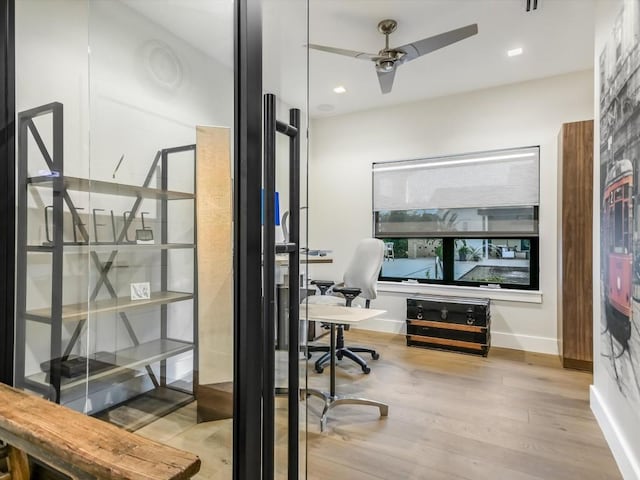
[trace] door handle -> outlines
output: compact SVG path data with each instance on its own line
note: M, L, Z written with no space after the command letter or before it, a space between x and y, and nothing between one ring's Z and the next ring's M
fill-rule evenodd
M264 97L264 164L263 168L264 198L263 204L264 214L263 237L263 292L264 297L263 318L264 351L263 356L266 362L263 378L263 407L267 413L264 418L273 418L275 387L275 344L274 340L276 303L275 266L275 253L287 254L289 271L288 280L289 293L288 316L289 320L288 331L288 441L289 455L298 458L299 444L298 436L299 420L298 400L300 387L299 380L300 330L299 326L300 280L299 264L300 256L300 109L289 110L289 123L278 121L276 115L276 96L267 93ZM285 243L276 245L275 240L276 137L278 133L286 135L289 139L289 216L288 237ZM268 480L273 478L274 433L275 427L270 421L264 428L263 456L264 478ZM289 479L298 479L297 469L289 472ZM264 458L270 458L268 462L264 463Z

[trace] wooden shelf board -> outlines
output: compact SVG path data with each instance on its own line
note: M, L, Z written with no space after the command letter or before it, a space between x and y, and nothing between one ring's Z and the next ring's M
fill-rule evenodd
M62 321L76 321L86 319L89 314L96 314L100 313L117 312L136 308L147 307L177 302L192 299L194 294L183 292L165 291L167 292L151 292L151 299L139 300L132 300L128 297L120 297L113 299L98 300L91 302L64 305L62 309ZM44 308L27 311L27 315L36 317L47 318L51 318L51 313L49 308Z
M487 330L487 327L473 325L459 324L443 322L424 320L411 319L407 321L411 325L433 328L479 333L482 333Z
M112 243L101 243L83 244L65 243L63 246L63 253L87 253L91 251L100 252L109 252L115 250L119 251L154 250L183 249L191 249L195 248L195 244L182 243L160 244L147 244L125 243L118 244ZM49 253L53 252L53 245L27 245L27 251L32 252L38 252Z
M105 356L101 356L96 359L103 361L107 361L114 364L113 368L100 371L88 376L84 375L73 378L62 378L61 385L61 390L67 390L90 381L97 380L101 378L114 375L144 365L149 365L174 356L191 351L194 348L192 343L175 340L164 339L160 339L119 350ZM26 377L29 380L45 387L49 385L46 380L47 374L42 372Z
M121 184L98 180L92 180L84 178L65 176L63 180L67 190L86 192L97 194L105 194L122 196L172 200L187 199L194 199L195 195L191 193L164 190L131 185ZM52 187L55 178L49 176L37 176L28 178L28 182L36 186L45 186Z

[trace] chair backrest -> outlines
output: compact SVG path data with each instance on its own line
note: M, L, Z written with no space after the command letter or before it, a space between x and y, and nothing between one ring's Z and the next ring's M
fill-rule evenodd
M379 274L384 258L385 247L384 242L378 239L371 238L367 238L360 241L357 246L354 254L344 274L343 278L345 286L359 288L362 290L360 297L369 300L375 299L377 295L377 282Z

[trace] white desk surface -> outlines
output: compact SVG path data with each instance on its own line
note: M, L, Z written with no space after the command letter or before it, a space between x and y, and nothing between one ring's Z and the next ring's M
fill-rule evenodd
M322 304L306 304L304 303L300 305L300 318L303 319L308 316L308 321L316 321L329 323L350 324L355 324L361 321L369 319L386 313L386 310L382 310Z

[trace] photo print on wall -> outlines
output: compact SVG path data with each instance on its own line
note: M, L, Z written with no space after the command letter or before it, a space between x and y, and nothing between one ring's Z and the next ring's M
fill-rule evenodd
M640 207L640 74L640 0L623 1L623 7L615 18L614 26L599 57L600 101L600 176L601 300L601 354L608 359L606 364L622 395L635 405L640 401L640 217L637 213Z

